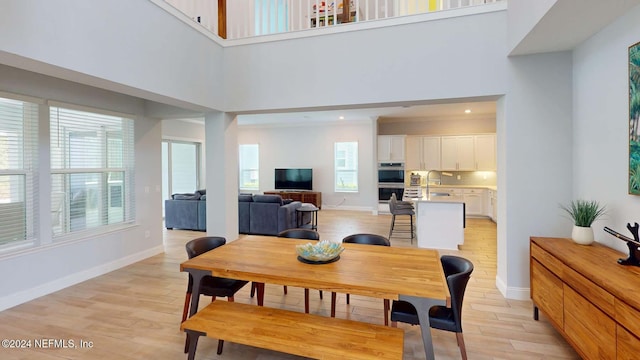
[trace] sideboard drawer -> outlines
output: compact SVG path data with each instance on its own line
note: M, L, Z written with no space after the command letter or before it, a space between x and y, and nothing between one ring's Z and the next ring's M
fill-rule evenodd
M570 287L564 284L564 331L569 339L573 342L577 350L584 359L596 359L600 360L609 359L616 359L616 322Z
M622 301L616 298L615 305L615 318L617 322L626 328L630 331L635 334L640 334L640 312Z
M617 328L617 360L634 360L638 359L638 354L640 354L640 339L636 337L628 331L622 326L618 325Z
M588 300L595 305L612 318L615 317L615 297L577 272L572 269L567 267L563 273L563 281Z
M541 264L547 268L554 274L562 279L564 271L565 265L560 261L552 255L537 245L531 242L531 257L537 259Z

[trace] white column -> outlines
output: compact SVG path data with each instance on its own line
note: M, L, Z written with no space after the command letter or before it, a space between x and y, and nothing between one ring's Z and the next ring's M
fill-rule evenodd
M224 236L228 242L237 239L238 235L238 161L237 118L232 114L221 112L210 112L205 115L205 164L207 199L207 235L214 236Z

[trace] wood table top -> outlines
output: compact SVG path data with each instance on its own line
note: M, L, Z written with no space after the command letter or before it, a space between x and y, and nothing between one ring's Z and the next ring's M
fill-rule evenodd
M337 262L319 265L303 263L297 260L296 245L308 243L308 240L249 235L182 263L180 267L181 271L189 269L205 270L215 276L273 284L286 285L396 300L401 295L420 297L446 301L449 295L446 285L438 251L431 249L406 248L352 244L342 244L345 248Z

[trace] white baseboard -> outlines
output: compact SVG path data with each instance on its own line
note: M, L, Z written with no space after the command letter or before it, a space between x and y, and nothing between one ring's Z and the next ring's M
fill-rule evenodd
M334 205L322 205L323 210L324 209L331 210L338 210L359 211L364 211L369 212L373 210L371 207L361 206L348 206L340 205L336 206Z
M496 286L503 296L508 299L519 300L530 300L530 288L508 287L504 281L498 276L496 276Z
M104 264L76 273L63 277L41 285L0 298L0 311L2 311L40 297L93 278L132 264L164 252L164 246L160 245Z

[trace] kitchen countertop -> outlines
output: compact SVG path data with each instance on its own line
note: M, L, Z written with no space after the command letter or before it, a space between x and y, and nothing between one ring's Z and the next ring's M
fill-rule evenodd
M429 185L430 190L431 189L440 188L459 188L463 189L468 188L487 189L492 190L497 190L497 186L483 185ZM426 189L426 186L420 186L421 188Z
M464 203L463 197L459 196L422 196L424 197L416 198L405 198L405 201L424 202L434 202L445 203L443 202L452 203Z

